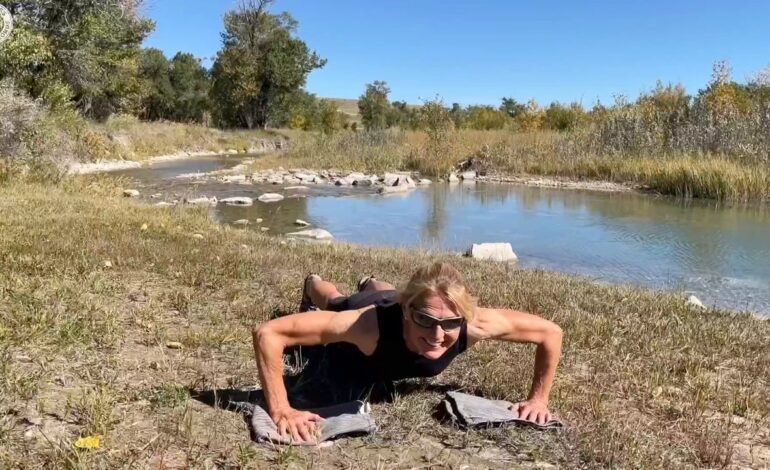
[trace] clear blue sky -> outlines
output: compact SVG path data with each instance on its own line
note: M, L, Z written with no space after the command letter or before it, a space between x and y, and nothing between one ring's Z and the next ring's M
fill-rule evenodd
M658 0L527 0L390 0L375 2L360 0L277 0L272 11L289 11L299 22L298 35L329 62L325 67L310 74L307 90L323 97L357 98L367 82L386 80L392 89L391 99L414 103L439 95L446 103L497 104L504 95L523 100L534 98L540 102L581 100L586 106L596 101L611 102L613 94L622 93L635 97L659 80L682 83L692 94L707 83L714 60L728 59L733 66L733 77L739 81L770 64L770 1ZM156 30L144 45L163 49L169 57L181 50L210 59L220 49L223 13L237 5L235 0L146 0L144 13L157 22Z

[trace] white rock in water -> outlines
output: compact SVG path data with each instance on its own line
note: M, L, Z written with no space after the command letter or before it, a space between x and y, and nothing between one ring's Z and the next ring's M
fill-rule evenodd
M423 185L428 185L432 184L432 181L429 179L419 179L418 184Z
M382 178L383 184L386 186L393 186L397 184L402 175L395 174L391 173L385 173L383 177Z
M253 203L253 199L248 197L228 197L230 198L225 198L220 201L221 202L231 206L251 206Z
M232 175L223 177L223 182L227 183L240 182L244 182L246 179L246 175L240 174L242 175Z
M462 173L461 173L460 177L464 180L475 180L477 176L476 172L474 171L466 171Z
M307 226L311 225L311 224L301 219L296 219L294 223L295 225L302 226Z
M458 182L459 180L459 179L456 174L452 173L451 173L448 178L448 182Z
M289 186L284 188L284 190L305 190L310 189L306 186L299 185L297 186Z
M316 176L317 175L312 173L306 172L296 172L298 173L294 173L294 177L301 180L305 180L312 181Z
M212 205L216 205L218 201L216 197L209 198L205 196L197 198L189 199L185 199L184 202L188 204L199 205L203 205L207 204Z
M284 199L284 196L280 194L274 193L265 193L258 197L258 201L265 202L275 202L280 201Z
M468 253L469 256L476 259L499 261L515 261L518 259L516 255L513 251L510 243L482 243L480 244L473 244Z
M249 224L249 220L245 219L240 219L233 222L233 225L244 226L248 225Z
M690 295L687 299L686 301L686 305L699 308L704 309L706 308L704 304L694 295Z
M380 194L386 194L401 193L409 191L414 188L406 184L402 184L404 185L388 186L379 187L378 192Z
M330 240L334 238L332 234L324 229L317 228L315 229L311 229L295 232L287 233L286 236L290 237L305 238L317 240Z
M127 189L123 191L123 196L126 197L137 197L141 194L140 193L138 190L133 189Z

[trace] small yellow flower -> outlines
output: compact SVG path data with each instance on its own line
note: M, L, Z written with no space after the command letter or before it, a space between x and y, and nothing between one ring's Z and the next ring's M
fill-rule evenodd
M81 449L97 449L101 447L102 436L85 436L87 437L82 437L76 440L74 444L75 447Z

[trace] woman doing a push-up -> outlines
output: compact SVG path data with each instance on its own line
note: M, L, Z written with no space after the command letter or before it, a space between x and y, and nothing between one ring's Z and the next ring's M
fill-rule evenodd
M522 418L543 424L551 419L548 401L561 351L562 331L555 323L534 315L518 311L477 307L460 273L449 263L437 263L418 269L404 290L398 292L392 285L372 277L361 279L358 293L349 297L343 296L334 285L313 274L305 279L301 312L266 322L253 328L253 342L263 390L270 415L282 434L289 433L295 441L312 440L316 423L322 419L317 415L296 408L331 404L392 391L393 381L406 378L435 376L444 370L455 357L481 341L496 340L537 344L534 376L528 399L513 405ZM283 374L285 349L301 345L309 362L288 393ZM303 385L317 395L313 401L304 401L292 392ZM305 311L316 306L318 311Z

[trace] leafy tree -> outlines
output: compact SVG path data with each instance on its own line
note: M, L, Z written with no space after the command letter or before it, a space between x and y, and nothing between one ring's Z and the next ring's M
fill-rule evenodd
M208 73L199 60L189 53L178 52L171 61L169 73L169 81L174 93L174 104L171 116L173 120L184 122L203 122L205 113L209 110L209 98L210 82Z
M140 0L69 0L65 2L54 0L3 0L2 4L14 15L16 28L11 38L0 51L1 76L10 76L34 97L41 97L50 103L62 102L62 97L69 95L86 116L102 119L117 111L136 111L141 101L142 86L138 76L140 44L154 27L153 22L138 15Z
M304 42L294 36L298 24L288 13L272 14L265 10L273 0L244 0L239 9L227 13L224 20L223 47L218 54L212 70L213 80L211 98L216 104L216 121L225 126L266 127L272 112L292 93L303 87L310 72L325 65L326 61L310 50Z
M454 124L457 129L464 127L467 113L462 107L459 103L453 103L451 108L449 112L450 117Z
M517 102L515 99L511 98L504 97L501 104L499 109L511 118L515 118L522 114L526 111L526 105Z
M465 124L468 128L479 130L486 130L501 129L505 126L507 119L505 113L489 106L472 106L474 107L469 107Z
M544 127L549 129L561 131L567 131L572 130L580 126L586 120L586 114L580 103L573 103L568 106L553 101L545 111L544 122Z
M170 80L170 64L162 51L154 48L149 48L142 51L139 68L139 74L144 83L144 96L139 116L143 119L154 120L167 119L171 116L175 103L175 93Z
M387 127L387 120L390 109L390 105L388 98L390 91L385 81L377 81L366 85L365 93L359 98L358 102L359 114L361 115L362 123L366 130L380 130Z

